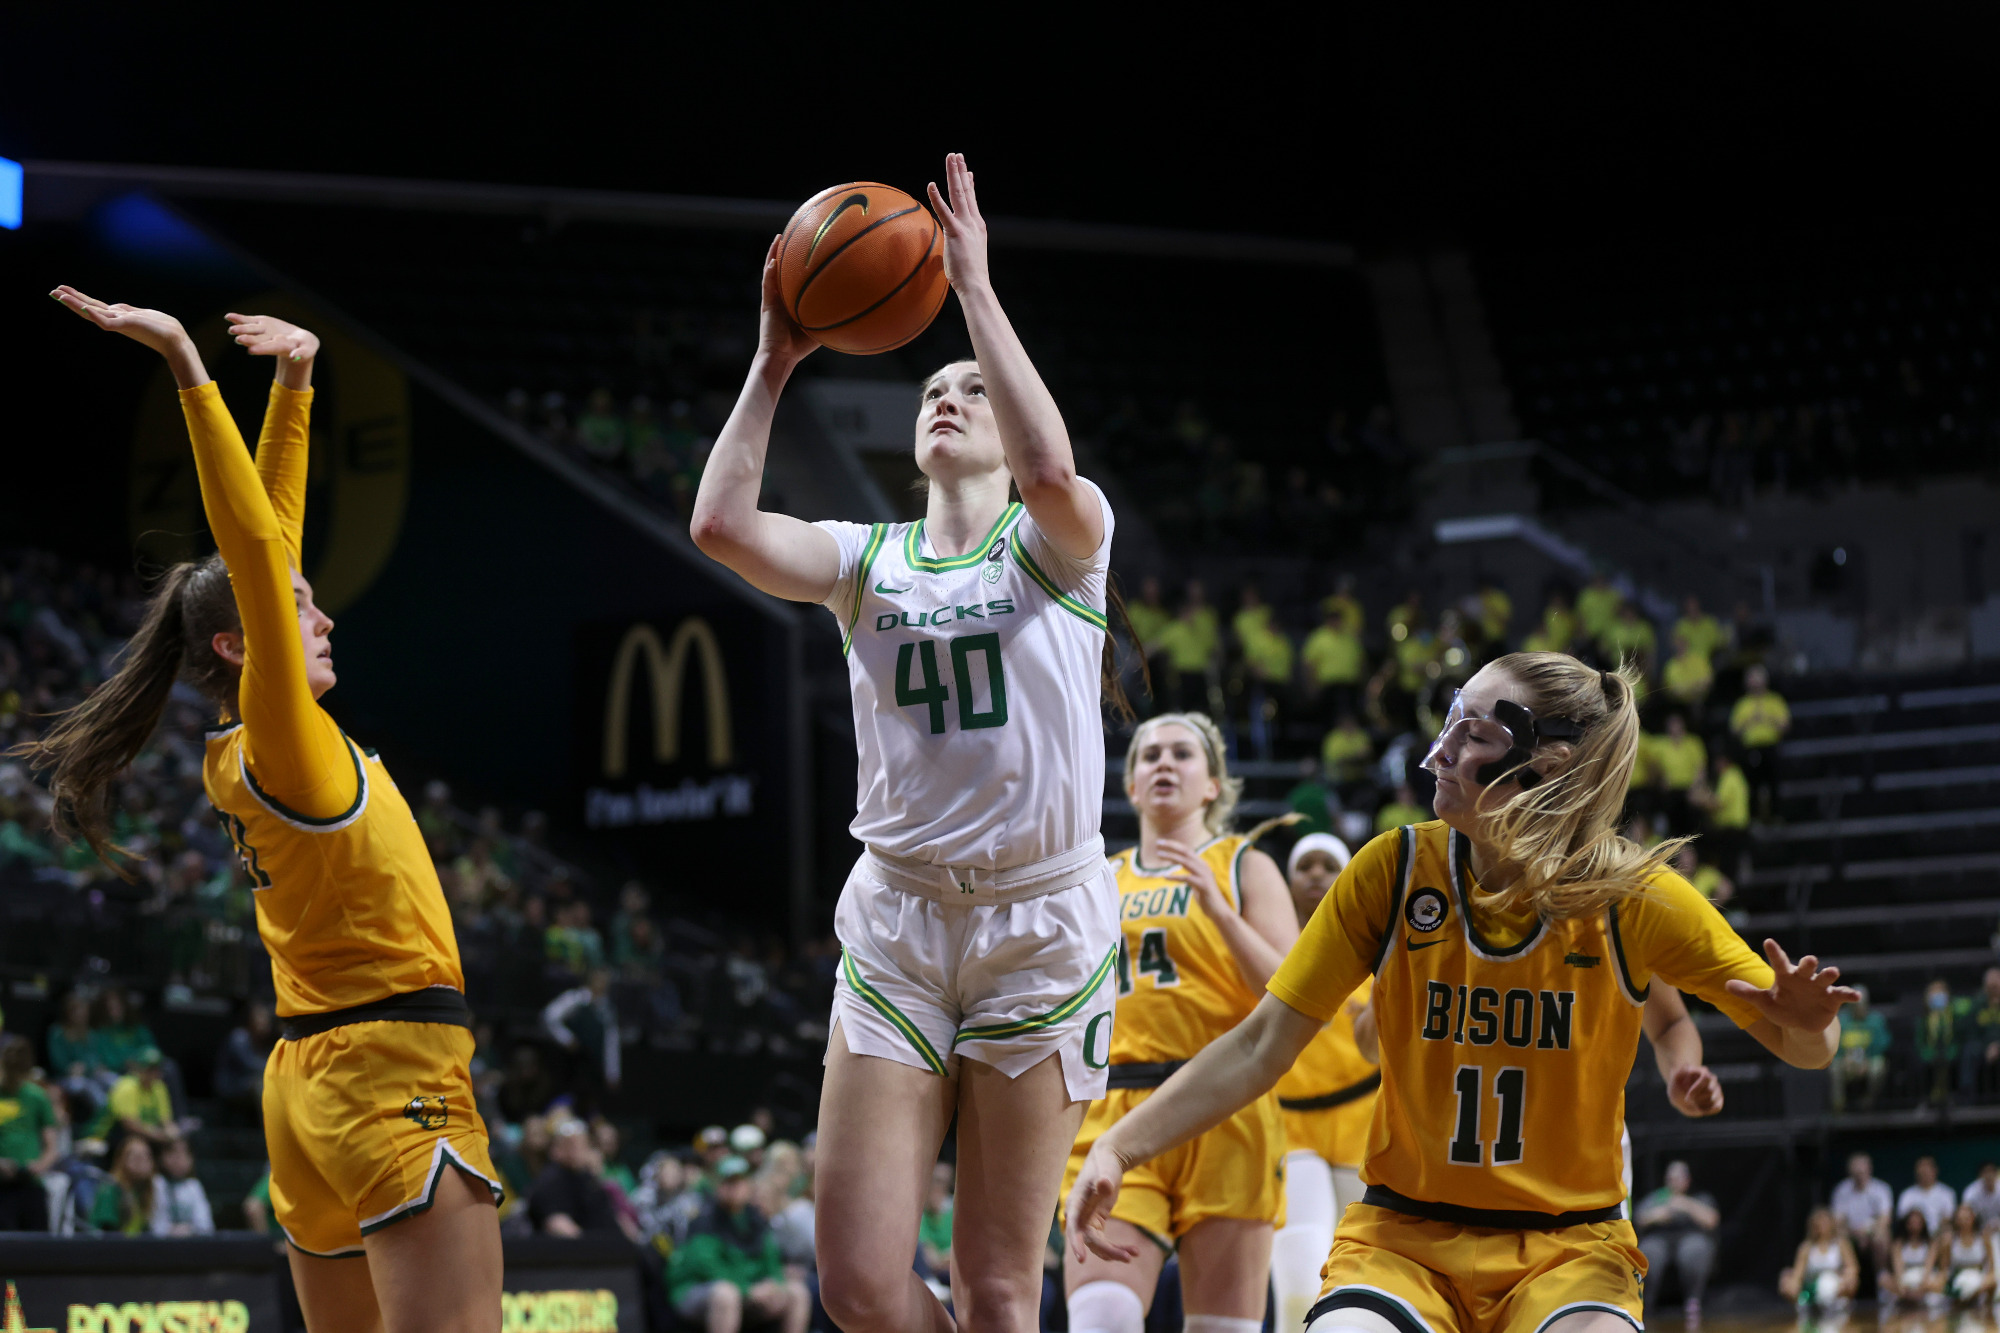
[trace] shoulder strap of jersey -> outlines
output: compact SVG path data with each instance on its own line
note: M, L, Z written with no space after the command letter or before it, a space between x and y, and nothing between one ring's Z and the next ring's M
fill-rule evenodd
M1403 915L1403 905L1410 890L1416 856L1417 835L1414 825L1404 825L1399 830L1398 856L1388 916L1371 970L1378 978L1397 930L1397 924Z

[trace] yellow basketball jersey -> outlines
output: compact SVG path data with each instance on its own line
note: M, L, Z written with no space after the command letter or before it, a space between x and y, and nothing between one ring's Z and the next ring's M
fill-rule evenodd
M1445 1207L1469 1224L1477 1213L1558 1215L1617 1207L1622 1198L1620 1141L1624 1086L1636 1053L1644 998L1652 977L1704 998L1747 1028L1758 1015L1724 988L1731 977L1768 988L1773 973L1683 878L1657 873L1643 894L1587 918L1558 922L1474 911L1469 842L1435 820L1386 833L1366 845L1334 884L1269 986L1271 994L1324 1023L1372 971L1384 1074L1362 1169L1363 1181L1412 1201ZM1495 1216L1489 1225L1527 1225Z
M1366 1005L1373 991L1373 978L1367 978L1319 1032L1276 1086L1289 1143L1296 1149L1311 1149L1333 1165L1357 1168L1363 1158L1381 1076L1378 1066L1364 1058L1357 1044L1350 1005Z
M1245 980L1221 932L1198 903L1192 886L1175 878L1186 873L1174 865L1157 868L1140 865L1136 847L1110 858L1120 894L1121 938L1117 963L1119 990L1110 1060L1115 1064L1164 1062L1189 1059L1248 1015L1260 998ZM1238 864L1251 843L1240 835L1224 835L1203 844L1199 851L1233 910L1242 911Z
M271 957L278 1013L282 1018L342 1009L437 985L463 991L464 981L453 926L432 860L411 811L378 757L346 741L356 767L358 791L352 808L329 819L314 819L288 809L259 789L245 762L243 727L229 726L209 732L204 767L204 784L253 884L260 934Z

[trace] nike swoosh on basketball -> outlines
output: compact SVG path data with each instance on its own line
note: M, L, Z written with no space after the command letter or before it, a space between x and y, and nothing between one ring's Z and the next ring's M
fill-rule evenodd
M847 197L825 218L816 230L805 257L805 265L809 268L818 245L837 219L849 208L858 206L866 217L868 206L868 200L866 194L856 193Z
M884 583L878 583L875 587L875 593L886 595L908 593L914 589L897 589L889 587Z
M1446 939L1438 939L1424 942L1406 941L1406 951L1414 952L1448 942Z

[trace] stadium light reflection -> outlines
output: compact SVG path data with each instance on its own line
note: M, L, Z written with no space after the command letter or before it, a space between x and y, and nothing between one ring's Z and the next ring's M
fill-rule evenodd
M17 229L22 225L24 172L21 163L10 159L0 158L0 228Z

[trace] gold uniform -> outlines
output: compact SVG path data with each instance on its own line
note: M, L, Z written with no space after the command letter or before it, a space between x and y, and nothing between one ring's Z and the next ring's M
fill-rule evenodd
M1640 1325L1644 1260L1620 1211L1623 1092L1636 1050L1644 1000L1653 977L1700 996L1747 1028L1758 1015L1724 988L1731 977L1769 987L1773 973L1682 877L1656 874L1644 893L1588 918L1557 922L1473 908L1469 842L1436 820L1388 832L1363 847L1330 890L1268 990L1308 1017L1326 1021L1372 971L1384 1075L1361 1172L1368 1193L1340 1222L1312 1318L1349 1305L1375 1310L1407 1333L1535 1333L1551 1320L1578 1311L1607 1311Z
M1361 1054L1354 1033L1354 1016L1348 1004L1367 1005L1374 985L1372 977L1364 979L1353 995L1323 1027L1276 1086L1288 1143L1292 1151L1310 1150L1334 1167L1357 1168L1363 1159L1381 1077L1380 1069Z
M1110 859L1120 894L1121 939L1117 959L1119 992L1109 1056L1111 1083L1105 1097L1091 1105L1071 1153L1062 1189L1066 1199L1096 1138L1143 1101L1174 1069L1247 1017L1260 998L1244 979L1224 938L1176 867L1157 869L1140 866L1136 847ZM1215 1216L1274 1222L1282 1214L1285 1137L1275 1096L1267 1093L1212 1130L1127 1172L1112 1215L1140 1228L1162 1242L1176 1241L1198 1223ZM1228 834L1203 844L1199 851L1232 907L1242 910L1239 864L1251 841Z
M244 659L235 723L210 732L204 761L204 785L253 884L260 936L269 952L283 1036L266 1064L263 1103L274 1215L296 1249L321 1257L362 1252L362 1236L429 1207L444 1167L453 1164L501 1194L467 1069L474 1044L453 928L435 870L411 811L378 757L355 746L311 697L289 570L298 564L304 500L306 426L311 396L274 385L255 467L213 382L182 392L207 515L230 577L243 627Z

